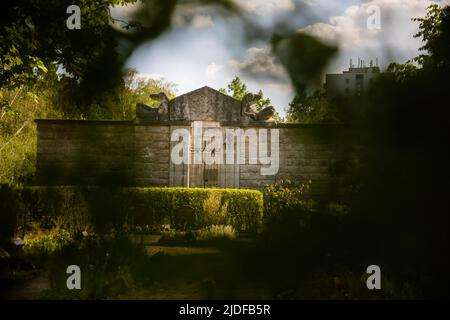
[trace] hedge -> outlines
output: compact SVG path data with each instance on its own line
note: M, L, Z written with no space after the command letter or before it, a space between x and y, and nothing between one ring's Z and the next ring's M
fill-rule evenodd
M179 187L123 188L112 189L93 187L81 187L60 186L56 187L27 187L15 190L20 193L21 205L20 221L39 219L43 216L49 216L63 224L77 231L81 230L92 224L98 232L107 231L112 227L121 228L125 225L148 225L169 224L174 225L177 221L177 209L183 206L190 206L195 213L196 226L201 227L213 224L229 224L239 231L250 232L256 232L261 227L263 218L263 193L256 190L230 189L186 188Z
M163 222L175 223L176 219L176 209L182 206L188 206L193 208L197 217L197 222L202 226L213 224L229 224L241 231L256 231L262 223L263 207L263 196L262 192L254 190L230 189L176 188L133 188L127 190L127 200L131 202L127 207L136 223L157 224ZM209 206L209 210L205 206L205 201Z

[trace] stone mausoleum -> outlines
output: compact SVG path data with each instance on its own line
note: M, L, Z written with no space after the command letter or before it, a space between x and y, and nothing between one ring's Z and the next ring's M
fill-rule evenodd
M124 176L127 185L144 187L148 186L240 188L260 189L277 181L288 179L299 183L311 181L312 193L326 193L336 183L330 173L330 167L345 156L345 148L339 143L347 130L340 125L277 124L272 118L273 106L257 112L254 102L258 97L250 94L240 101L207 86L169 100L163 93L151 96L161 102L156 109L139 103L136 108L136 118L131 121L37 119L37 162L36 183L42 185L70 185L81 184L96 185L104 176ZM173 155L184 156L185 162L173 161ZM202 136L202 132L214 132L212 137ZM273 170L267 174L262 169L271 166ZM236 133L244 133L240 141ZM210 161L200 161L207 156ZM238 149L244 156L238 157ZM211 156L215 157L212 163Z

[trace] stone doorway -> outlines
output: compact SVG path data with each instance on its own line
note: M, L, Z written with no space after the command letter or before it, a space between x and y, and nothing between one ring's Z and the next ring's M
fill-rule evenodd
M190 156L190 163L188 167L188 187L207 188L239 188L239 164L207 164L203 162L199 164L194 163L194 155L196 151L202 155L202 159L205 159L205 154L218 154L222 153L224 161L226 148L225 141L222 141L222 150L216 150L215 148L217 147L207 141L202 141L201 145L196 146L192 137L194 137L193 126L191 127ZM209 129L220 129L223 135L225 129L220 126L220 122L202 121L202 128L203 132ZM201 148L198 150L194 149L196 148Z
M191 136L190 143L190 160L188 176L188 187L207 188L216 188L221 187L219 181L219 176L220 164L204 164L205 154L220 152L220 150L216 150L211 144L206 141L201 140L201 144L195 145L193 137L199 133L194 133L194 127L192 125L190 135ZM202 124L202 132L209 129L216 129L220 128L220 122L208 122L204 121ZM194 156L196 152L201 155L202 163L200 164L194 162Z

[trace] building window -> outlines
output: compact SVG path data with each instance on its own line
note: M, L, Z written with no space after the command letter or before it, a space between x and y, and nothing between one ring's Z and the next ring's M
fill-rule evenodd
M350 79L346 78L348 79L345 79L346 84L349 84L350 83Z
M355 88L356 94L357 96L361 96L361 95L364 91L364 75L358 75L360 74L356 75L356 84Z
M349 88L345 88L345 94L349 94Z

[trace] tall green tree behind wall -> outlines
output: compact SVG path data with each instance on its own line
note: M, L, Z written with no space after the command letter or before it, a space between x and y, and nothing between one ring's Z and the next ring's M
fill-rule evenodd
M241 101L247 93L250 93L247 88L247 86L237 75L227 86L227 88L220 88L219 91L225 94L229 95L238 100ZM256 102L258 112L259 111L266 107L270 106L271 102L270 98L265 98L262 90L260 89L257 94L261 97ZM284 120L280 117L278 112L274 115L274 119L278 122L284 122Z
M33 119L40 118L81 119L103 119L132 120L135 115L135 107L138 102L146 103L151 106L155 106L159 103L150 99L149 94L164 92L170 97L175 97L175 84L163 79L148 79L140 77L136 70L126 70L124 79L120 86L111 94L106 94L96 102L84 107L78 105L77 97L79 93L74 86L75 84L73 78L58 75L55 67L51 65L47 72L38 79L32 82L24 83L15 88L0 88L0 183L9 183L18 184L32 181L35 167L36 149L36 128Z

